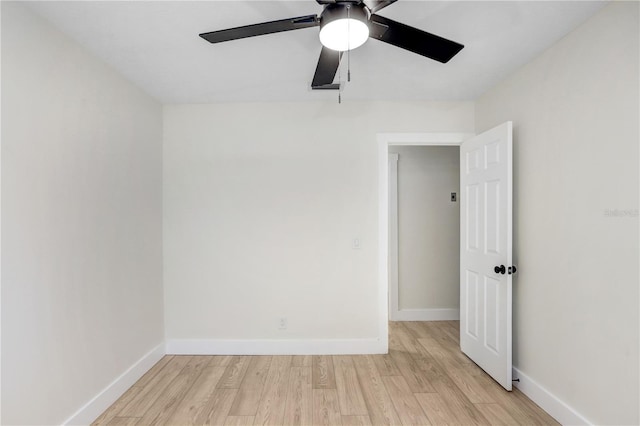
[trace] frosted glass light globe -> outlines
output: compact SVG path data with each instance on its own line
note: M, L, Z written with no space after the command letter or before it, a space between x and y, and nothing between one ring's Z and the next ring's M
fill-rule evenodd
M359 20L350 18L332 20L321 28L319 37L322 45L330 49L338 51L345 51L354 49L365 43L369 36L369 28L365 23Z

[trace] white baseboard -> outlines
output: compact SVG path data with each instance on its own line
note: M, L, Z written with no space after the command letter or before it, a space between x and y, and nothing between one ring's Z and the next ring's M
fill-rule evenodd
M391 313L391 321L442 321L459 320L460 315L459 313L459 309L403 309Z
M335 339L303 340L222 340L200 339L173 339L166 342L166 353L176 355L323 355L346 354L382 354L387 353L387 348L383 339Z
M90 424L111 405L142 376L165 355L165 348L164 344L160 344L145 355L123 373L82 407L75 413L62 423L64 425L86 425Z
M513 382L515 387L528 397L559 422L563 425L592 425L592 423L574 409L515 367L513 367L513 379L519 378L520 382Z

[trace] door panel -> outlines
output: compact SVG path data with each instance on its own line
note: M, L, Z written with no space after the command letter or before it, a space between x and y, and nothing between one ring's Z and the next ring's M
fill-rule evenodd
M494 180L485 182L485 196L486 200L485 205L485 214L486 226L485 253L496 255L500 255L500 204L502 200L500 198L500 188L501 182L498 180Z
M479 212L478 205L479 190L478 185L472 185L467 186L465 189L466 197L469 201L467 207L465 222L467 231L465 240L466 242L465 246L468 251L477 251L479 248Z
M500 311L500 283L499 281L489 277L485 277L485 287L484 291L485 297L485 307L486 305L484 322L485 328L485 347L499 355L500 349L499 343L500 335L499 327L500 325L499 319L496 313Z
M468 302L466 307L467 311L467 315L465 317L466 321L463 323L466 324L465 330L467 334L474 338L478 339L478 305L479 307L478 298L478 287L479 275L473 272L468 270L466 271L466 280L465 291Z

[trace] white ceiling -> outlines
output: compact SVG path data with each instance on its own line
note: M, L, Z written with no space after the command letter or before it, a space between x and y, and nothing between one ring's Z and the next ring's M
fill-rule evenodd
M30 7L143 89L164 103L196 103L250 101L296 101L335 98L336 92L313 92L309 88L321 48L316 27L211 45L197 36L202 32L322 12L322 8L313 0L294 1L50 1L30 3ZM345 100L472 100L540 53L587 19L607 3L600 1L421 1L401 0L378 13L384 16L464 44L465 48L447 64L442 64L376 40L370 40L351 54L352 81L345 86L342 96Z

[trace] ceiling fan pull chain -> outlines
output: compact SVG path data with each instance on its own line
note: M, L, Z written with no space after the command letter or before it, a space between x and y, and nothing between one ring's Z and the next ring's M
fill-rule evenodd
M350 75L350 50L351 52L350 43L351 39L350 22L351 22L350 15L350 10L351 6L347 4L347 57L348 65L347 76L347 82L351 82Z
M343 86L341 80L341 70L342 66L341 65L341 61L339 62L338 71L338 83L339 81L338 88L338 103L341 104L341 93L343 89ZM341 52L339 52L339 56L341 57Z
M338 50L338 67L337 71L338 77L338 103L341 104L341 99L342 83L341 78L342 62L341 57L342 59L342 52Z

